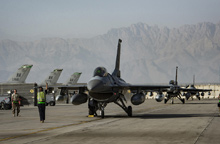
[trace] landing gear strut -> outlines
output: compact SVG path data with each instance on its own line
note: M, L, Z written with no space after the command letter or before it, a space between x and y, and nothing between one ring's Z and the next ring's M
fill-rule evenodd
M164 99L164 103L166 104L171 98L171 103L174 104L174 97L168 96L166 96L168 97ZM182 99L180 95L175 96L184 104L185 104L185 99L183 97Z
M121 97L119 98L118 99L118 100L113 103L117 104L119 106L126 112L129 117L132 117L132 107L130 106L126 107L126 104L125 106L124 102Z

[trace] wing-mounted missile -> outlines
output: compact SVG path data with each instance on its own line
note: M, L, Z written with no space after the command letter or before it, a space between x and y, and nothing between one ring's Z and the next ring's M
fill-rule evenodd
M188 91L185 95L185 96L187 100L191 97L191 93L189 92Z
M55 101L64 101L64 96L62 95L57 95L55 99L57 100Z
M202 91L201 96L204 96L204 92L203 93Z
M163 101L164 97L165 97L163 93L162 92L158 92L158 93L155 98L156 101L159 102Z
M71 103L74 105L79 105L87 102L88 96L87 94L83 93L78 93L80 94L76 94L71 97Z
M142 104L145 100L145 96L143 92L136 94L131 97L131 103L134 105L138 105Z

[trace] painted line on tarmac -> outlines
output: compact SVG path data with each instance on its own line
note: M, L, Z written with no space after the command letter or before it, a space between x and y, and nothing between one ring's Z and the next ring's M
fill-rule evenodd
M53 130L61 128L65 128L66 127L79 125L87 123L96 121L101 120L103 119L100 119L102 118L88 121L82 121L78 123L65 125L61 126L48 128L34 132L29 133L16 136L4 138L2 139L0 139L0 143L2 141L5 141L21 137L28 136L30 135L39 133Z

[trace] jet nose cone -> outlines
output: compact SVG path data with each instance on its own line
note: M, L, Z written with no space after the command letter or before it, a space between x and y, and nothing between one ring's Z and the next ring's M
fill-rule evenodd
M96 79L89 81L87 87L89 91L93 92L97 92L102 91L103 87L103 83L102 80Z

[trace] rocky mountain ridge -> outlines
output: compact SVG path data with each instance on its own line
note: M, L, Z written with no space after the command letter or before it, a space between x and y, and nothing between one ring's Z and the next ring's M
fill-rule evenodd
M192 82L192 78L195 73L196 77L196 82L219 82L220 60L220 23L215 24L206 22L193 25L185 25L179 28L175 28L171 29L166 27L150 26L143 23L138 23L128 27L109 30L106 34L88 39L73 39L51 38L46 38L30 42L18 42L10 40L0 40L0 81L6 81L9 76L23 64L32 64L34 65L27 79L27 82L36 82L40 83L54 68L64 68L63 72L58 82L64 82L70 75L76 71L83 73L80 78L79 82L87 82L92 75L94 69L98 66L105 66L110 73L113 71L115 62L117 43L118 39L122 38L121 65L121 72L122 78L131 83L168 83L170 79L174 79L175 75L175 67L179 65L179 82L187 83Z

